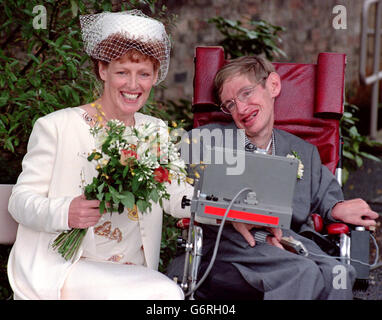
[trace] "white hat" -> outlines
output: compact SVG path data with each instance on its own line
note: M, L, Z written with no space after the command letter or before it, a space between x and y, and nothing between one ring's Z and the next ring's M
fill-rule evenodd
M80 16L80 21L85 50L87 54L95 59L109 62L122 56L130 49L134 48L145 54L155 58L160 62L157 84L161 82L166 76L168 71L170 58L170 42L164 26L162 23L145 15L140 10L133 10L121 12L106 12Z

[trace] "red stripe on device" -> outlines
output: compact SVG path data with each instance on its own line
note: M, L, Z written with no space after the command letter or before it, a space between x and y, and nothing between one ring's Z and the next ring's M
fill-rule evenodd
M255 213L251 213L243 211L234 210L230 210L228 214L228 218L233 218L241 220L245 220L255 222L269 224L277 226L279 223L279 218L277 217L259 214ZM205 206L204 214L208 214L223 217L226 211L226 209L217 207L209 206Z

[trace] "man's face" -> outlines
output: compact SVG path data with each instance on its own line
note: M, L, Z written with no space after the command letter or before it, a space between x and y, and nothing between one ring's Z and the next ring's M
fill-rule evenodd
M235 98L236 106L231 112L232 117L239 129L244 129L248 137L265 137L270 135L273 129L274 117L274 99L279 94L281 87L280 79L277 73L271 73L266 80L264 88L261 84L256 85L256 83L250 81L246 75L237 75L227 79L223 85L220 97L222 102L233 99ZM255 86L253 93L245 103L236 98L238 94L247 88L253 87Z

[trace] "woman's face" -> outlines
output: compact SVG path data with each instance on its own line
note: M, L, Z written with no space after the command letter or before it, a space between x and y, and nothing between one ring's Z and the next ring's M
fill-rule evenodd
M125 55L120 58L112 61L108 64L99 63L99 73L101 78L104 82L104 91L102 97L102 103L104 110L109 111L108 115L112 115L121 120L129 116L133 116L135 112L139 111L146 102L149 96L152 87L156 82L158 75L158 71L154 69L154 65L150 59L141 59L137 62L133 62Z

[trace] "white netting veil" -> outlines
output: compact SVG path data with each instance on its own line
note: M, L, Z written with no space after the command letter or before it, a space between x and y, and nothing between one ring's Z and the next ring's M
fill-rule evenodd
M85 52L94 59L109 62L122 56L130 49L135 49L146 55L152 56L159 61L159 68L157 84L161 82L166 76L168 71L170 58L170 50L171 46L170 41L163 24L156 20L145 15L140 10L132 10L121 12L106 12L95 14L84 15L80 16L80 21Z

